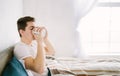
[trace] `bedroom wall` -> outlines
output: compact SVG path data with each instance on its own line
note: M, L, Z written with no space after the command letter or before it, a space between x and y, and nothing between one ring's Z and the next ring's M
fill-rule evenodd
M16 21L22 14L22 0L0 0L0 51L4 51L2 50L5 49L10 46L13 45L17 40L18 42L19 37L18 36L16 25Z
M28 15L33 16L37 19L36 20L37 25L45 25L47 27L49 34L49 38L54 46L56 51L56 56L73 56L73 55L75 48L75 40L74 36L75 31L74 22L75 18L74 20L74 0L24 0L23 3L23 14L24 16Z

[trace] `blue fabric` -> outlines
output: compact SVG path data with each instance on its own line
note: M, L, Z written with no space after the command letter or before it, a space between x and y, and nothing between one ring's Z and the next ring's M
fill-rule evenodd
M8 63L3 71L2 76L28 76L27 72L26 71L21 63L21 62L18 61L16 57L13 57L10 61L9 63L8 61ZM49 68L47 68L48 70L48 76L51 76L51 73Z
M47 68L48 70L48 76L51 76L51 73L49 68Z
M28 75L26 71L21 63L22 62L20 62L15 58L17 57L13 57L11 61L7 64L2 74L2 76L28 76Z

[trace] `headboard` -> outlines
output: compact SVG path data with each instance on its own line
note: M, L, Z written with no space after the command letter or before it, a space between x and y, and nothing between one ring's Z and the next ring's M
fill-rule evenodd
M13 55L13 51L14 47L12 46L8 48L7 48L0 52L0 76L1 76L3 70L8 61L12 58Z

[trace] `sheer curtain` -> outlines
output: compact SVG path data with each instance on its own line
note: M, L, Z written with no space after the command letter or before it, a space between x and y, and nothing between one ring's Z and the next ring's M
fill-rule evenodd
M85 55L84 51L82 51L80 47L81 47L80 44L81 46L80 41L80 37L79 33L77 29L81 18L83 17L88 13L89 13L90 10L97 4L97 0L75 0L75 29L76 27L75 32L76 44L76 48L74 54L75 57L84 57Z

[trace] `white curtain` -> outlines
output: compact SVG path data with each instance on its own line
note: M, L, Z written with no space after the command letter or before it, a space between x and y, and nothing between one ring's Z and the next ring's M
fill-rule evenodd
M97 4L97 0L75 0L75 29L76 27L75 32L76 44L76 48L74 54L75 57L83 57L85 55L83 51L80 49L80 44L81 46L80 42L80 38L79 33L77 30L79 23L81 18L84 17L88 12L89 14L90 9L91 11L93 7Z

